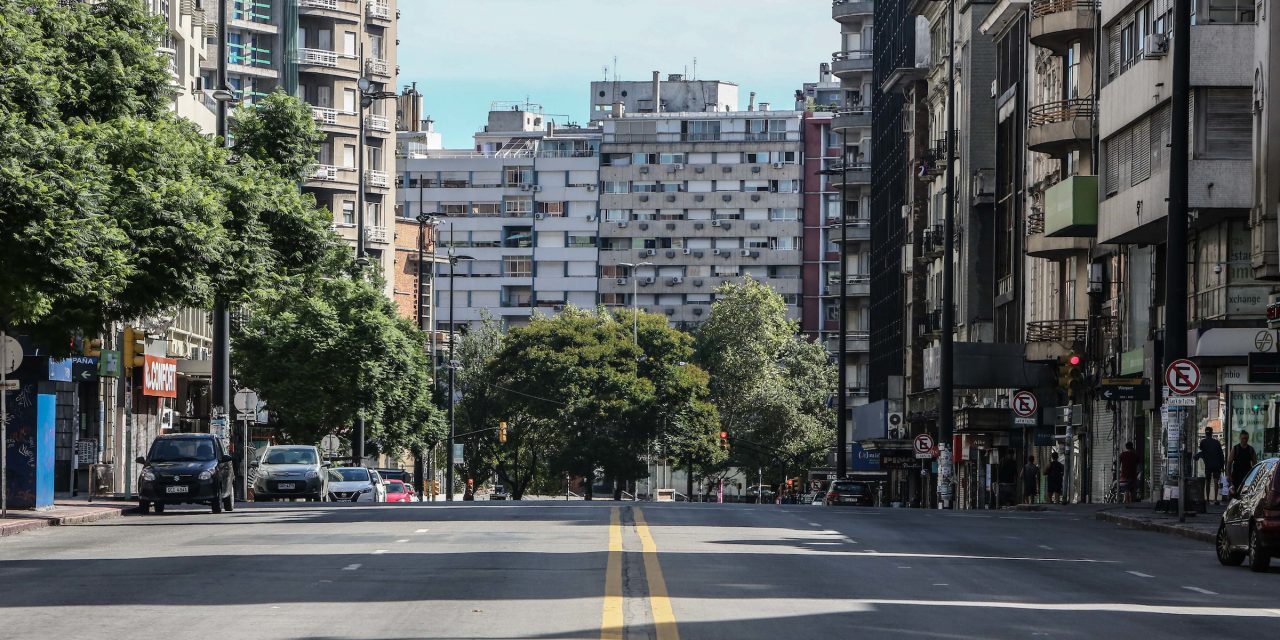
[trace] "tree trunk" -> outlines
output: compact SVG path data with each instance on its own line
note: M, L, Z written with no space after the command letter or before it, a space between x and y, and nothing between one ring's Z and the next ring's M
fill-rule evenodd
M686 499L689 503L693 501L693 488L694 484L693 469L693 459L691 457L687 459Z

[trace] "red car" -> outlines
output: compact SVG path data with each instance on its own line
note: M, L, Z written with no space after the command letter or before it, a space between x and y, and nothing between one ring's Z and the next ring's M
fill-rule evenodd
M398 480L386 480L386 501L390 503L397 502L402 502L407 503L413 501L413 489L402 481Z

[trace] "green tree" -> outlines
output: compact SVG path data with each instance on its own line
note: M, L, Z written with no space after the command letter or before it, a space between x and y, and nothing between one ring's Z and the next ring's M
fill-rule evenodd
M232 133L234 152L242 156L253 158L269 167L280 176L299 182L305 178L314 166L325 135L316 125L311 107L304 102L278 89L270 95L254 104L252 109L237 110Z
M822 347L799 336L797 323L786 318L786 306L779 293L748 277L743 283L722 285L709 317L696 336L696 360L709 371L711 398L719 411L720 425L733 441L732 462L738 466L770 468L814 465L835 441L835 416L825 403L836 382L836 371Z

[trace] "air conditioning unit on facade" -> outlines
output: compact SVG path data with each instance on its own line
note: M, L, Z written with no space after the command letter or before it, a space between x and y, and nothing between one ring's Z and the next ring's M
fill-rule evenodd
M639 169L640 173L645 174L649 173L650 169L648 166L641 166Z
M618 221L617 224L618 228L625 228L629 225L627 221Z
M531 185L527 184L521 184L520 186L520 190L523 191L530 191L531 187Z
M534 184L536 185L530 185L530 190L533 192L541 192L542 190L542 186L540 185Z
M712 254L714 256L719 256L723 253L721 249L713 249Z
M589 214L586 216L586 220L590 222L590 221L594 221L597 219L596 218L595 214Z
M670 316L674 315L676 309L668 307L664 311L666 315Z
M534 215L534 219L536 220L540 220L544 219L545 215L544 213L535 213Z
M721 227L723 223L719 220L714 220L710 223L712 227Z
M589 184L585 186L588 191L595 191L597 187L593 184Z
M750 257L751 253L752 252L748 249L744 249L740 251L740 256L743 257Z
M682 284L683 280L682 276L674 276L669 279L668 284L671 286Z
M692 251L691 249L687 248L686 247L683 251L683 255L691 255Z
M651 249L646 249L647 255L651 257L656 255L656 249L649 248Z
M628 279L625 277L619 277L614 281L618 285L625 285L628 283Z
M641 285L652 285L655 281L655 277L644 277L640 282Z
M1168 37L1163 34L1150 34L1144 39L1143 57L1149 59L1164 57L1168 52L1169 48Z
M776 162L771 164L774 169L781 169L784 167L784 163L780 162Z
M682 163L677 163L673 165L675 171L683 170L686 166Z
M556 312L560 312L564 310L564 305L558 304L557 305L553 305L552 309Z

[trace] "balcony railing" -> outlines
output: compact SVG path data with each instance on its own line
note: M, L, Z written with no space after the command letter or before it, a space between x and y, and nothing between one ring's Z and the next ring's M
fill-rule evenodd
M1060 320L1034 321L1027 323L1026 342L1075 342L1084 340L1087 332L1088 321L1084 319L1064 319Z
M1095 10L1098 6L1097 0L1035 0L1031 5L1031 14L1032 18L1040 18L1051 14L1077 10Z
M366 3L366 16L371 19L390 20L391 16L390 8L388 4L371 0Z
M342 168L334 165L317 165L314 171L313 178L315 180L326 181L333 181L337 180L337 173Z
M366 115L365 122L366 128L377 131L390 132L390 126L387 116L369 114L371 115Z
M367 226L365 229L365 237L367 241L376 243L385 244L389 241L389 235L386 228L378 226Z
M330 125L336 124L339 113L336 109L312 106L312 110L314 119L321 124Z
M371 187L386 188L389 186L388 174L384 171L370 170L365 171L365 179L366 185Z
M304 48L298 49L298 61L303 64L307 64L332 67L338 67L338 56L337 52L328 50Z
M369 57L365 59L365 67L366 73L380 75L389 75L389 66L387 61L383 59Z
M336 10L339 8L338 0L298 0L298 6L302 8L312 8Z
M831 58L835 62L839 62L853 60L870 60L873 55L873 51L869 49L859 49L855 50L834 51Z
M1045 103L1031 107L1028 111L1029 124L1034 126L1065 122L1078 118L1093 118L1096 113L1095 102L1094 98L1075 98L1053 102Z

